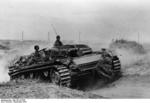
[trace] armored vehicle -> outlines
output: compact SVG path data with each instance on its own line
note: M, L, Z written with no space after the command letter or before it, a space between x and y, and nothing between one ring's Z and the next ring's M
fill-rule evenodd
M121 66L119 58L110 51L104 48L99 51L93 51L89 46L82 44L74 44L70 45L64 45L60 47L55 47L48 49L46 48L39 50L39 56L35 55L35 52L30 55L22 56L14 60L12 64L9 67L9 74L11 78L12 79L23 78L21 79L28 78L44 78L49 80L53 83L59 85L66 86L68 87L72 85L73 81L75 81L81 78L84 78L85 76L90 74L92 76L100 78L104 78L110 81L112 81L121 76Z

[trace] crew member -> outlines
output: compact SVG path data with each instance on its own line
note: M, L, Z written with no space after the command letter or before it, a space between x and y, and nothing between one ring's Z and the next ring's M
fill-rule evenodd
M60 39L60 36L58 34L56 37L56 40L54 44L54 47L59 47L63 45L63 44Z
M34 56L36 57L40 57L39 50L39 46L37 45L34 46L35 51Z
M105 48L102 48L102 55L104 58L108 56L108 53L107 53Z

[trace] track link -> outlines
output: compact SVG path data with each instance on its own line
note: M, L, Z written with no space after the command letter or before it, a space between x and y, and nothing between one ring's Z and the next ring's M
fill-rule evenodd
M118 73L121 69L121 64L119 58L116 56L114 56L112 60L113 64L113 70L117 72L118 70Z
M122 76L121 67L121 63L118 57L116 56L114 56L112 60L113 64L112 62L113 66L114 77L114 81L115 80L121 77Z
M71 74L68 68L64 66L59 66L57 69L60 76L60 85L70 87L71 85Z

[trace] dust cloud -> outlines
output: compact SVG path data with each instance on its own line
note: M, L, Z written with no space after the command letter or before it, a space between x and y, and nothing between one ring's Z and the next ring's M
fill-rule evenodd
M126 41L122 43L122 42L113 43L114 46L113 46L116 53L119 57L121 62L123 75L127 76L128 75L150 75L150 58L149 60L150 56L150 51L146 51L142 45L137 43L137 42ZM111 46L112 48L112 45Z
M50 48L52 45L48 42L19 42L17 43L10 48L12 49L5 51L7 50L0 50L0 84L2 84L10 81L10 76L8 74L8 66L15 60L21 56L26 55L28 55L34 52L34 45L39 45L40 47L40 49L47 47ZM13 45L13 42L12 43ZM11 46L11 43L10 44Z
M150 93L149 85L150 87L150 51L145 49L142 45L137 43L138 42L126 41L121 41L123 40L115 42L111 44L110 45L110 49L114 50L119 57L121 62L122 68L123 77L116 81L101 88L100 86L99 88L100 83L99 82L94 86L90 88L89 92L97 95L101 95L105 97L116 98L149 98L150 96L149 91Z
M9 75L8 74L7 64L7 60L3 57L1 58L0 59L0 84L3 83L5 83L9 81L10 79Z

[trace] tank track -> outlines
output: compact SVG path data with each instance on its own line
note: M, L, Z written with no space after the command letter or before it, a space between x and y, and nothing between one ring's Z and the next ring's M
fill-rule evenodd
M119 58L117 56L113 56L111 59L110 63L108 62L105 63L105 61L99 61L99 64L98 62L96 69L97 67L97 72L99 77L105 79L105 77L107 81L112 81L118 79L121 75L121 64Z
M114 56L112 60L113 63L113 67L114 71L120 71L121 69L121 63L118 57L116 56Z
M60 81L59 85L70 87L71 85L71 74L68 68L64 66L60 66L56 68L58 69L57 70L60 76Z
M28 73L21 73L17 75L10 76L12 80L17 79L23 80L26 79L39 79L43 77L44 75L45 74L41 74L44 72L40 73L26 72Z
M114 56L112 60L113 68L113 69L115 76L121 76L122 75L121 72L121 63L118 57L116 56Z
M10 70L10 73L9 74L12 80L17 79L21 79L19 80L24 79L30 79L28 78L33 79L44 79L49 80L50 78L48 77L51 77L50 71L54 71L53 70L58 74L59 80L57 84L56 82L56 84L68 87L72 86L71 85L71 73L69 69L65 66L63 65L58 65L60 66L56 66L54 70L53 66L52 68L49 66L41 66L43 67L39 66L33 68L35 69L33 71L31 68L26 70L29 70L26 72L27 71L22 72L22 69L18 70L16 68L17 72L17 73L14 72Z
M48 78L49 74L49 70L51 66L45 65L33 65L35 66L30 66L26 67L22 68L24 67L17 68L13 67L14 68L9 68L9 73L10 77L12 80L15 79L43 79Z

